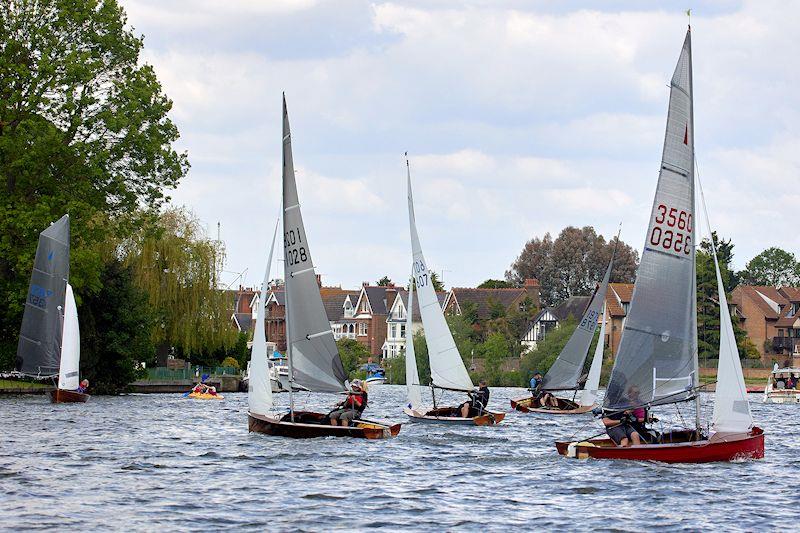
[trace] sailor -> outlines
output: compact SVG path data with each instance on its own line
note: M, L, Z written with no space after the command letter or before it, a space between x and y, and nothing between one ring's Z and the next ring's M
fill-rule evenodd
M482 378L479 382L479 386L478 390L469 392L470 401L463 403L460 407L461 416L465 418L469 418L471 409L474 414L472 416L480 416L486 409L488 405L490 394L486 381Z
M558 401L551 393L539 390L543 382L543 378L540 372L536 371L530 381L530 389L532 393L532 399L531 403L533 407L558 407Z
M78 389L77 387L77 392L81 393L85 393L88 389L89 385L89 383L88 379L83 379L80 383Z
M634 406L634 408L612 413L606 416L602 419L603 423L610 438L619 446L626 447L633 445L640 445L642 442L642 433L646 433L646 428L645 424L647 416L646 410L642 404L639 395L639 389L636 385L632 385L628 388L627 395L627 404Z
M328 415L332 426L338 426L340 420L342 426L348 426L352 420L359 418L367 406L368 400L367 392L363 388L361 380L355 379L351 384L351 389L345 399L337 405L337 408Z

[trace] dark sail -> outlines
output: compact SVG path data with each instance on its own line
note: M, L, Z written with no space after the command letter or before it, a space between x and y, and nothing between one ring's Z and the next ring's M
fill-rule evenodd
M62 320L64 308L66 285L69 273L69 247L70 231L69 216L65 215L47 228L40 235L24 311L17 352L16 369L28 375L40 376L57 375L59 371L62 335Z
M604 408L613 410L624 409L646 403L653 405L680 402L693 397L693 388L696 383L696 310L695 277L694 149L692 102L691 42L688 32L672 79L667 123L661 167L644 248L635 283L633 295L604 402Z

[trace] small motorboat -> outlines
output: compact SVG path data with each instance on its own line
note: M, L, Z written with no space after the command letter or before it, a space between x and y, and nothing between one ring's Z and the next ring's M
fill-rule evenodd
M800 403L800 392L797 388L800 377L800 369L796 368L775 368L771 373L768 379L768 382L764 390L763 403Z
M378 365L370 361L366 364L361 366L361 370L366 371L366 375L365 382L368 388L371 386L384 384L386 381L385 369Z

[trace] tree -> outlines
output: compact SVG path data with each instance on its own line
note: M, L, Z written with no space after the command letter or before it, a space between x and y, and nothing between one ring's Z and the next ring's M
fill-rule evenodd
M383 276L380 280L377 281L377 285L380 286L388 286L393 285L393 283L391 279L387 276Z
M221 366L224 367L230 368L234 368L238 370L240 369L239 363L236 358L229 356L222 361Z
M211 360L220 361L213 352L221 348L224 356L237 340L237 332L230 320L233 304L232 295L219 289L219 279L224 253L221 243L207 238L199 220L183 209L174 208L166 211L128 240L121 247L128 263L132 265L137 285L148 293L150 304L158 315L158 324L151 332L154 344L162 343L179 348L185 354L211 355Z
M488 279L476 287L478 288L514 288L514 284L508 281L502 280Z
M140 60L143 40L126 29L126 15L114 0L74 2L43 0L4 2L0 12L0 233L0 291L7 297L0 310L0 350L7 354L15 349L26 291L39 232L66 213L70 213L72 234L70 280L78 298L89 298L103 291L103 264L114 259L115 240L107 237L127 234L138 222L139 206L160 207L166 199L165 190L174 187L189 169L186 154L178 154L173 147L179 132L167 116L172 104L164 94L152 68Z
M106 264L100 276L103 283L101 291L84 296L79 307L79 315L81 335L81 375L89 379L93 393L117 393L125 391L128 385L139 376L140 364L152 365L155 358L155 350L150 333L156 322L156 317L149 306L147 294L135 286L132 270L117 259Z
M539 341L536 349L528 352L523 356L521 364L521 369L523 376L532 377L533 373L537 371L545 374L549 369L573 333L577 325L576 321L572 316L566 320L561 322L558 327L548 332L544 340Z
M712 252L711 241L705 238L696 252L698 356L701 361L717 358L719 354L720 338L720 303L716 273ZM719 266L725 292L729 294L736 284L736 277L730 268L733 257L733 245L730 239L726 240L718 237L715 231L711 233L716 247ZM751 357L753 352L751 343L737 321L732 321L734 333L741 357Z
M591 227L576 228L570 226L562 230L554 242L548 232L543 238L535 238L529 241L506 273L506 281L519 286L527 279L534 278L539 279L541 290L541 300L544 305L552 305L574 295L590 295L596 283L602 279L615 247L616 252L611 282L633 283L638 262L638 253L622 241L617 242L616 237L608 242Z
M800 285L800 266L794 254L776 247L771 247L762 252L747 263L744 270L740 274L744 283L751 285L782 286L795 286Z
M345 372L350 376L357 370L361 364L365 363L370 356L370 352L364 345L353 339L342 338L336 341L339 352Z

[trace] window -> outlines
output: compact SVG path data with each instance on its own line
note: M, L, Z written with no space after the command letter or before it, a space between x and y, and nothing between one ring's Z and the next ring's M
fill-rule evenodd
M778 329L778 337L784 337L784 330L782 329Z
M391 338L395 338L396 336L396 324L390 324L390 332L389 337Z
M352 318L354 314L354 310L352 305L350 301L348 300L347 300L344 305L344 316L348 318Z
M361 313L367 313L367 309L368 307L366 299L362 302L361 311Z
M400 327L400 338L405 338L405 331L406 329L404 324L401 324Z
M363 322L358 324L358 335L361 336L366 336L368 333L368 324Z

